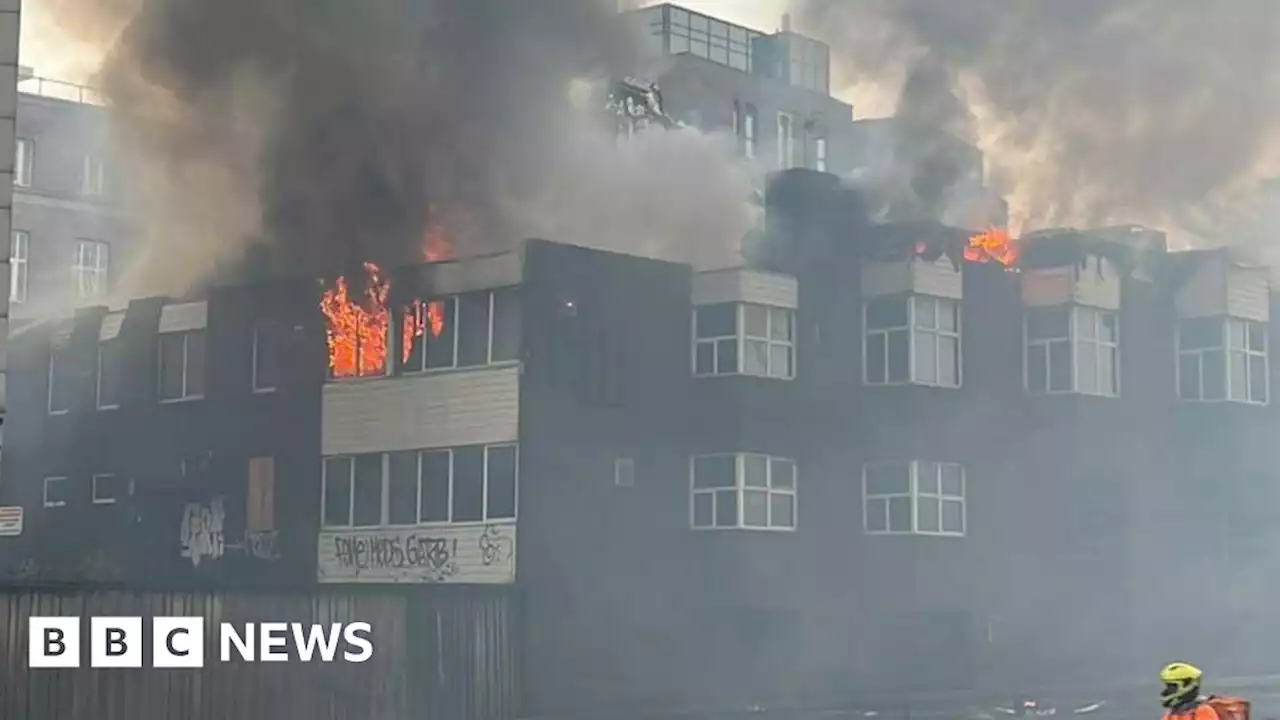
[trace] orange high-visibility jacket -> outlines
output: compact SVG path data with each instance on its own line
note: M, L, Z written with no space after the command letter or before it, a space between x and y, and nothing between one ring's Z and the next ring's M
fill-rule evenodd
M1164 715L1163 720L1249 720L1250 710L1250 703L1240 698L1215 696L1211 696L1201 700L1189 708L1180 712L1171 712Z

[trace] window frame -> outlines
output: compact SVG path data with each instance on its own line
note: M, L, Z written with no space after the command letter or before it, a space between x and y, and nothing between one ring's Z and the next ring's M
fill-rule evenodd
M1256 320L1225 315L1195 318L1181 318L1175 324L1175 395L1182 402L1207 404L1234 403L1261 407L1268 406L1270 401L1269 324ZM1212 320L1219 326L1217 345L1193 348L1183 348L1183 338L1185 323ZM1221 398L1205 399L1205 356L1216 353L1221 355L1223 366L1223 394ZM1183 375L1182 360L1188 357L1196 358L1198 397L1190 398L1183 395ZM1234 384L1233 359L1238 356L1244 357L1244 399L1233 397ZM1262 359L1262 381L1264 398L1260 401L1250 398L1253 387L1252 359ZM1262 339L1262 350L1255 350L1249 347L1249 336L1256 330ZM1240 348L1232 345L1232 327L1240 327L1244 341Z
M70 350L65 343L60 346L56 344L51 345L49 357L47 377L47 407L49 415L64 415L70 412L73 403L69 398L66 407L54 408L55 382L58 378L59 355L67 352Z
M814 170L821 172L827 172L827 138L823 135L814 136Z
M206 328L195 329L158 333L156 341L157 365L157 395L161 404L169 404L196 401L204 399L207 393L208 381L208 364L206 359L204 384L206 389L198 394L190 394L189 388L190 342L191 336L199 332L205 339L205 350L208 351L208 338ZM182 378L182 395L174 398L164 398L164 382L163 340L165 336L181 336L183 345Z
M784 111L779 111L777 115L777 170L782 171L795 168L795 154L796 126L797 118L794 114Z
M105 195L106 177L105 173L106 161L101 154L89 152L84 154L82 163L81 194L88 196L99 197Z
M958 390L964 387L963 304L959 299L916 293L863 298L862 306L862 383L868 387L892 387L912 385L950 390ZM900 299L906 303L906 325L872 328L868 321L870 304ZM921 380L917 372L917 332L934 336L933 366L935 381ZM890 339L894 334L907 336L906 374L904 380L891 380ZM955 384L949 384L942 381L943 338L955 341ZM871 340L873 336L884 338L883 379L872 379L871 374ZM918 307L920 302L930 302L933 306L934 326L920 326ZM955 317L954 330L946 330L938 320L944 308L951 309Z
M869 535L915 535L965 538L968 532L967 497L968 483L967 472L963 463L926 460L877 460L863 463L861 474L861 485L863 533ZM868 471L877 466L906 466L908 473L908 485L906 492L880 493L869 493ZM920 501L921 497L937 500L939 504L939 515L938 530L920 530ZM890 501L896 498L907 498L911 509L911 529L894 529ZM941 486L941 474L944 467L958 468L961 487L959 495L946 494ZM947 531L942 520L942 508L945 503L959 503L961 531ZM938 475L938 493L922 492L920 488L920 468L922 464L934 466ZM884 529L873 529L869 521L873 504L883 502Z
M11 231L10 266L10 302L14 304L23 304L27 301L29 290L29 272L30 232L26 230L15 229Z
M357 456L376 453L353 453L323 456L322 461L320 526L323 531L459 527L475 527L498 523L515 523L519 517L520 449L519 442L501 442L476 445L414 449L379 452L381 472L380 493L380 519L377 525L354 525L355 474ZM482 519L455 521L456 450L476 447L482 448ZM411 523L390 523L390 505L391 455L402 452L414 452L416 471L416 521ZM429 453L447 453L449 458L448 520L422 520L423 456ZM489 517L490 454L494 449L514 448L514 459L513 513L511 517ZM330 524L325 516L329 495L329 474L330 460L349 460L349 467L346 524Z
M1077 395L1117 399L1122 396L1121 346L1122 332L1119 311L1071 303L1025 308L1022 314L1023 338L1023 369L1024 391L1031 396L1061 395ZM1031 317L1033 312L1044 312L1051 310L1065 310L1067 314L1067 335L1031 339L1030 334ZM1070 386L1066 389L1055 389L1052 382L1054 365L1051 348L1060 343L1067 344L1070 367ZM1079 353L1084 348L1092 348L1095 369L1094 388L1081 389ZM1032 347L1044 348L1044 389L1033 389L1031 385ZM1104 352L1110 354L1113 392L1101 392L1100 371ZM1087 313L1093 321L1092 337L1082 337L1080 333L1081 317ZM1103 317L1111 317L1114 329L1114 340L1102 340Z
M50 476L43 478L42 485L42 507L47 508L56 508L65 507L69 504L67 500L58 500L50 501L49 496L50 485L60 482L64 483L69 482L69 477L64 475Z
M119 337L101 340L97 343L97 352L95 374L95 406L97 410L102 411L114 410L120 408L119 397L114 404L103 404L103 358L107 347L116 348L118 352L122 348Z
M269 385L259 385L259 348L262 335L264 330L270 330L270 337L277 342L276 353L277 375L280 375L279 350L278 342L281 336L279 325L275 320L266 319L255 322L252 329L251 374L251 391L255 394L264 394L276 392L279 384Z
M110 246L108 242L89 238L76 238L76 254L72 269L75 291L77 300L93 300L103 298L108 292L110 262ZM93 292L85 292L88 284L93 284ZM91 248L94 252L88 253L84 252ZM91 262L85 260L91 255Z
M116 504L120 498L114 496L108 497L99 497L98 484L101 479L109 479L113 480L118 476L114 473L96 473L91 476L91 504L96 505L107 505Z
M798 463L795 459L765 453L745 452L704 453L691 456L688 462L689 482L689 526L692 531L707 531L738 530L772 532L795 532L799 525L798 485L799 481ZM734 461L734 486L698 488L695 469L699 460L732 457ZM764 493L766 497L766 518L765 525L746 524L745 509L747 492ZM716 515L716 496L722 493L731 493L735 496L736 516L732 524L720 524ZM746 486L746 463L748 457L764 459L766 474L764 486ZM791 499L791 525L775 525L772 516L773 500L775 496L785 496ZM712 516L710 524L698 524L696 510L696 499L700 496L712 497ZM791 487L774 487L773 472L775 462L790 464L791 470Z
M33 186L35 143L33 138L16 137L15 142L15 153L13 183L16 187L29 188Z
M614 483L615 487L631 488L635 487L635 463L633 458L627 457L620 457L615 459L614 464Z
M797 321L798 312L795 308L740 301L723 302L693 306L691 328L691 367L693 378L739 376L790 381L796 379L798 362ZM702 308L733 305L735 315L735 331L733 335L698 337L698 313ZM748 341L766 343L766 363L764 373L747 372L745 353ZM737 349L737 362L734 370L720 373L718 366L719 343L726 340L735 340ZM747 335L745 319L748 306L761 309L765 312L766 320L765 336ZM772 374L772 352L775 347L785 347L789 349L790 366L786 375ZM789 341L772 338L774 312L785 313L789 328ZM698 347L710 345L713 349L712 372L698 372Z

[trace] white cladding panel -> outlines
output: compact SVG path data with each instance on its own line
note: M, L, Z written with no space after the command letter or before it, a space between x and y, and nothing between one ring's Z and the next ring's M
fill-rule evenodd
M463 261L439 263L428 266L431 277L431 286L437 295L446 295L471 291L505 287L520 284L523 278L523 255L519 250L495 255L468 259Z
M456 370L407 376L339 381L326 384L322 392L322 455L332 455L405 450L518 441L520 367L504 366L491 368Z
M1226 263L1223 257L1215 255L1203 257L1196 265L1192 273L1178 290L1175 299L1175 303L1179 318L1190 318L1226 315Z
M115 312L107 314L103 317L100 328L99 341L105 341L115 339L119 334L124 318L125 312Z
M163 307L159 321L158 332L162 333L191 331L205 328L207 324L207 302L197 302L167 305Z
M1045 268L1024 271L1020 274L1022 299L1024 307L1041 307L1059 305L1072 302L1074 294L1075 279L1074 266Z
M912 267L910 261L904 261L871 263L864 265L861 274L861 293L863 297L875 297L900 294L910 292L912 284Z
M1120 309L1122 283L1118 269L1109 259L1096 255L1088 255L1083 268L1076 267L1075 301L1083 305L1110 310Z
M919 294L956 299L963 299L963 274L953 263L949 257L944 255L929 263L916 257L911 264L912 291Z
M1269 322L1270 301L1269 270L1262 268L1248 268L1233 266L1228 269L1226 299L1228 316L1264 322Z
M798 308L798 282L794 276L746 269L735 268L699 273L694 276L692 282L692 301L694 305L703 305L730 302L742 302L794 309Z
M399 528L327 530L320 533L318 547L318 581L324 583L507 584L515 581L516 522L512 520L472 525Z

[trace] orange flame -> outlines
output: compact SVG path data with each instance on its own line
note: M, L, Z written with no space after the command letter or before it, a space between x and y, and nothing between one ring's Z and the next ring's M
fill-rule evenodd
M422 248L424 259L428 262L435 262L452 259L454 255L453 242L440 221L432 220L427 227L422 240Z
M326 320L326 338L329 365L332 376L336 378L377 376L384 374L387 351L387 338L389 326L389 314L385 304L390 283L380 277L379 268L371 263L363 263L369 282L362 302L349 298L346 277L337 278L334 287L323 294L320 303L320 309Z
M445 322L443 302L439 300L430 301L424 304L421 300L417 300L404 308L403 315L401 338L401 350L402 362L407 362L412 353L413 345L416 339L423 336L426 329L430 330L432 337L439 337L443 331Z
M1016 243L1005 230L993 226L982 232L971 236L967 246L964 250L964 259L973 262L985 263L993 261L1009 267L1013 266L1018 258L1018 249Z

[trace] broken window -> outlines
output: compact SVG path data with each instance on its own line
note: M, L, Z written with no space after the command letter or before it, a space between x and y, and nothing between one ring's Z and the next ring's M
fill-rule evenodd
M99 345L98 350L96 381L96 404L99 409L111 409L119 406L123 376L123 344L119 338L102 341Z
M1266 323L1227 317L1185 319L1178 324L1178 385L1180 398L1187 401L1202 402L1226 401L1259 404L1267 404L1269 396L1268 343Z
M256 323L253 329L253 350L251 387L254 392L270 392L278 386L280 376L279 351L283 334L279 323L269 320Z
M457 339L458 297L448 297L424 302L418 301L401 311L401 338L400 371L410 373L428 370L451 368L457 366Z
M163 333L159 337L159 370L160 398L161 402L203 398L205 390L205 334L203 330Z
M691 463L691 524L696 529L737 528L764 529L794 529L796 525L796 466L794 460L752 453L695 456Z
M864 304L864 382L869 385L915 384L942 387L959 387L961 383L960 326L960 304L954 299L922 295L900 295L870 299Z
M963 467L958 464L927 461L892 461L867 463L863 469L863 500L864 530L869 534L910 534L964 536L965 532L965 479Z
M400 326L402 352L399 366L402 373L459 367L473 367L518 359L519 341L519 296L516 287L497 290L467 293L423 302L419 301L402 310Z
M1027 391L1033 394L1075 393L1115 397L1119 395L1119 351L1118 318L1115 312L1080 306L1063 305L1028 309L1025 318L1025 374Z
M795 343L794 338L795 313L791 309L744 303L721 303L696 307L694 311L695 343L693 363L695 376L740 374L787 379L794 378Z

